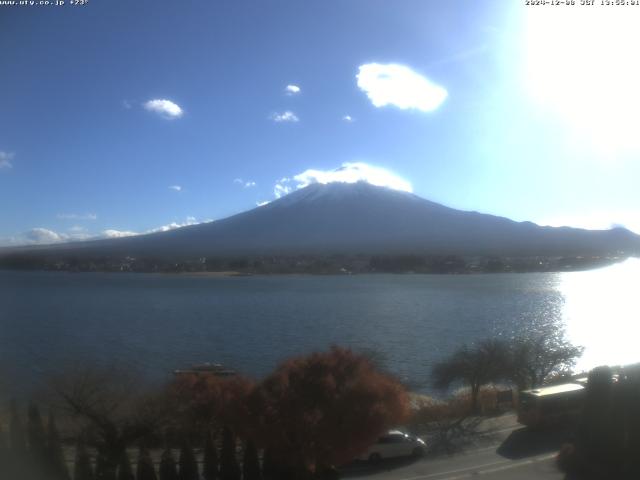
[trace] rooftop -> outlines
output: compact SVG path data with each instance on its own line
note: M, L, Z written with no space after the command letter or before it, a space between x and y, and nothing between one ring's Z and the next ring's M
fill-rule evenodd
M567 383L569 384L564 384L545 387L524 391L523 390L522 394L528 394L539 397L559 394L569 392L575 391L584 390L584 386L576 383Z

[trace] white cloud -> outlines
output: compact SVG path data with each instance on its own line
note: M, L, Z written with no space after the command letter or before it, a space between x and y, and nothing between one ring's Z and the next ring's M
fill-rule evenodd
M446 90L408 67L396 64L385 64L372 63L361 65L357 77L357 86L367 94L374 106L379 107L393 105L401 109L415 109L425 112L429 112L438 108L444 101L448 95Z
M184 222L174 222L144 231L145 232L123 231L114 229L104 230L101 235L94 238L115 238L139 235L144 234L160 232L164 232L187 226L203 223L192 216L187 216ZM203 222L209 221L208 219Z
M34 228L25 233L25 239L28 244L49 244L62 242L66 240L66 236L63 234L59 234L51 230L44 228Z
M257 203L256 201L256 206L260 207L266 205L270 203L270 201L258 201Z
M153 99L148 101L144 104L144 108L147 110L158 114L162 117L168 119L173 119L180 118L184 113L181 107L175 103L169 100L165 99Z
M58 219L69 220L96 220L98 216L94 213L79 214L75 213L61 213L56 215Z
M72 232L72 233L62 235L65 237L65 241L80 241L89 240L93 238L93 236L85 232Z
M324 184L336 182L345 183L350 183L365 182L373 185L380 186L402 191L411 192L413 191L411 183L388 170L381 167L374 166L363 162L346 162L336 169L328 170L323 170L309 169L292 177L284 177L277 181L274 186L274 195L276 199L280 198L288 194L297 189L303 188L311 184L316 183Z
M292 123L299 122L299 118L291 111L286 111L281 113L273 113L269 118L277 123L290 122Z
M344 115L342 118L342 120L348 123L351 123L355 121L355 120L352 116L348 115Z
M69 233L57 232L50 229L39 227L31 229L17 236L0 238L0 245L5 246L34 245L42 245L53 244L71 241L80 241L90 239L95 237L87 233L83 227L75 226L68 229Z
M183 227L202 223L192 216L188 216L184 222L174 222L144 231L145 232L124 231L113 229L104 230L102 233L94 238L116 238L140 235L145 234L169 231Z
M286 195L292 191L294 189L290 186L278 183L274 186L274 195L276 198L280 198L285 195Z
M285 87L285 93L290 96L295 95L301 92L301 90L299 86L292 84L290 84Z
M182 186L178 185L172 185L168 187L168 188L177 192L180 192L182 190Z
M291 192L294 188L290 184L292 179L287 177L283 177L283 178L277 181L274 187L274 194L275 198L280 198L285 195Z
M139 233L131 231L123 231L112 229L108 229L102 231L101 235L100 235L95 238L103 238L107 239L114 238L119 238L132 236L139 235Z
M0 245L8 245L12 246L25 245L43 245L74 241L106 239L120 238L134 236L151 233L164 232L187 226L212 221L208 219L199 222L194 216L189 216L182 222L174 222L141 232L113 229L106 229L96 234L90 234L83 226L74 226L68 229L69 233L58 232L45 228L40 227L31 229L21 235L12 237L0 238Z
M233 183L243 186L245 188L251 188L257 186L256 182L252 180L248 180L246 181L240 178L234 178Z
M11 161L13 159L14 155L13 153L2 151L0 151L0 170L6 170L10 169L14 166L13 165Z
M386 187L403 191L412 192L412 184L386 169L368 164L363 162L348 162L335 169L331 170L321 170L309 169L293 177L293 179L297 184L296 188L302 188L313 183L318 183L325 184L334 182L353 183L363 181L373 185Z
M180 223L176 222L172 222L169 224L165 225L146 231L145 233L165 232L166 231L172 230L183 227L193 225L200 223L192 216L188 216L185 221Z

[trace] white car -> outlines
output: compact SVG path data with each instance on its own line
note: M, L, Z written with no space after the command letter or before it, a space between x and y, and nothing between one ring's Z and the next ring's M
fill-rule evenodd
M391 430L381 437L362 455L357 459L362 460L367 460L372 463L376 463L383 459L405 456L413 456L418 457L423 455L426 451L426 443L419 438L407 434L397 430Z

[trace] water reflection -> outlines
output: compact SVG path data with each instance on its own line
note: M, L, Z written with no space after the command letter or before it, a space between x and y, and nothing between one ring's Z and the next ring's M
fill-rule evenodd
M561 273L558 288L564 298L563 317L569 339L574 343L585 347L585 353L576 367L580 370L587 370L601 364L612 365L634 363L640 360L638 299L640 292L637 285L640 278L640 259L634 258L619 264L600 269L582 272Z

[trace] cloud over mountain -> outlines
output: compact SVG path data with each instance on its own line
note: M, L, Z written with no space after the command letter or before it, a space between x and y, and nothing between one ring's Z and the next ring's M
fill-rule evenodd
M382 167L374 166L364 162L345 162L339 167L328 170L308 169L298 174L291 177L284 177L277 181L274 187L274 194L275 198L279 198L290 193L295 190L302 188L315 183L322 184L335 183L350 183L365 182L375 186L387 187L396 190L408 192L412 192L413 190L411 183L392 172Z

